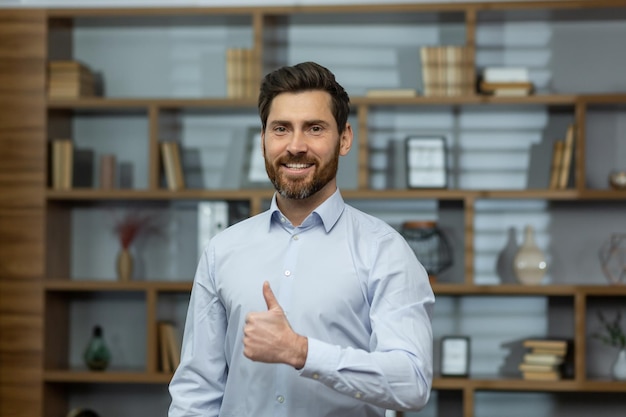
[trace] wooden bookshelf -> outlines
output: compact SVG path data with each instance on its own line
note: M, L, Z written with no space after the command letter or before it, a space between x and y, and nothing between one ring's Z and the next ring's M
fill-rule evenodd
M188 296L192 286L188 276L171 276L172 281L148 276L143 281L117 282L106 276L96 278L72 275L72 217L74 208L97 209L103 206L193 204L207 199L245 204L250 215L263 211L272 197L272 189L253 188L225 189L206 187L171 191L164 187L157 146L170 136L162 120L182 114L256 116L256 99L252 97L229 98L218 94L196 97L159 95L150 98L139 95L46 99L46 62L53 58L76 58L70 35L88 20L105 27L126 19L178 19L232 19L249 31L255 79L282 62L266 62L275 45L265 40L265 34L297 24L297 17L308 21L357 17L375 23L378 15L392 17L415 14L449 18L463 27L463 44L475 57L478 47L476 34L484 15L496 13L496 18L506 20L499 13L523 16L532 11L563 13L626 9L625 2L617 0L585 1L531 1L308 6L0 9L0 61L0 82L12 86L0 95L0 266L0 332L11 336L12 343L0 343L0 366L9 377L0 379L0 413L20 417L67 415L69 405L76 400L76 387L89 383L95 395L103 385L125 394L128 385L164 389L172 375L159 371L156 343L157 324ZM475 239L478 233L475 215L481 201L521 202L538 199L551 207L564 207L568 213L583 208L626 204L626 192L588 186L587 155L602 138L594 137L588 123L594 108L623 108L626 104L626 91L587 93L567 92L545 92L519 97L499 97L474 94L455 96L370 97L363 94L351 95L352 115L358 135L355 187L341 190L345 199L381 203L433 201L457 217L456 230L460 241L459 272L452 282L437 282L432 286L438 297L458 300L473 297L508 298L541 298L567 312L575 347L575 379L555 381L528 381L495 375L434 379L434 390L447 393L459 401L461 417L474 417L478 392L606 393L620 395L626 392L626 383L597 378L589 373L589 316L601 300L626 299L626 287L567 281L538 286L477 284ZM565 189L533 188L468 188L454 186L443 190L415 189L373 189L371 162L375 137L387 132L375 126L376 112L387 107L398 110L448 108L456 114L468 109L543 108L576 123L572 185ZM79 131L82 119L111 117L138 119L144 131L141 158L145 164L143 185L125 189L74 188L61 190L48 187L47 149L50 138ZM145 342L142 365L96 373L70 366L73 334L70 324L72 305L83 298L97 304L104 300L129 300L141 304ZM471 79L477 76L479 68L469 68Z

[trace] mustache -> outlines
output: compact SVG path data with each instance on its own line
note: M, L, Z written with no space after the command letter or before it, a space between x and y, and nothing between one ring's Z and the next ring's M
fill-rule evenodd
M288 157L284 157L277 161L281 164L311 164L316 165L317 161L309 158L305 156L292 156Z

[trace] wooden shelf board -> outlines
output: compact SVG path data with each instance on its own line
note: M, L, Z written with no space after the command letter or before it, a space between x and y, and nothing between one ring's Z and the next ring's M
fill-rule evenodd
M109 370L101 372L92 372L85 370L48 370L43 372L43 379L45 382L64 383L129 383L152 384L167 384L171 379L172 375L167 373L148 373L141 371L121 371Z
M62 190L47 189L46 194L47 200L67 200L71 201L84 200L168 200L191 199L234 200L249 200L253 198L271 198L273 194L273 190L268 189L248 190L209 190L189 189L177 191L173 191L165 189L149 190L123 189L109 190L105 190L86 188L76 188L78 189Z
M444 390L460 390L468 388L478 391L519 391L552 392L626 392L626 382L606 380L593 380L579 381L571 379L565 379L557 381L527 380L495 376L491 377L480 377L460 378L438 377L434 378L433 383L433 389Z
M469 295L484 296L489 295L500 296L505 295L518 296L573 296L579 291L579 287L572 285L517 285L513 284L503 285L479 285L457 284L436 284L433 285L434 294L445 295Z
M529 199L552 200L595 200L600 199L607 200L626 201L626 191L588 191L580 192L574 189L560 190L471 190L449 189L392 189L388 190L350 189L342 189L342 195L347 199L437 199L441 200L488 199ZM269 188L261 189L223 190L191 189L176 191L165 189L126 189L104 190L93 188L77 188L66 190L47 189L46 195L48 201L63 200L73 201L88 200L168 200L201 199L224 200L239 200L244 201L259 198L271 199L274 190Z
M577 294L582 294L590 296L626 296L626 285L520 285L511 284L503 285L484 285L450 284L435 283L432 288L437 295L466 295L487 296L491 295L498 296L573 296ZM59 279L48 279L43 281L45 290L50 292L119 291L147 291L151 290L162 292L187 292L191 290L192 281L141 281L121 282L114 280L74 280L57 278Z
M190 281L179 282L163 281L141 281L121 282L112 280L107 281L57 279L44 281L44 287L47 291L64 292L78 292L91 291L95 292L106 291L142 291L153 290L163 292L187 292L191 290L192 284Z

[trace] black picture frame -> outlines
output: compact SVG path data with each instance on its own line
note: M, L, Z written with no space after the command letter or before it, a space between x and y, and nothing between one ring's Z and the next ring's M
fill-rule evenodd
M405 141L407 187L415 189L420 188L429 188L442 189L447 188L448 184L447 177L447 155L446 140L444 136L431 135L433 136L422 135L424 136L408 136Z
M450 377L468 377L470 370L470 339L466 336L445 336L441 338L440 353L440 372L441 376Z

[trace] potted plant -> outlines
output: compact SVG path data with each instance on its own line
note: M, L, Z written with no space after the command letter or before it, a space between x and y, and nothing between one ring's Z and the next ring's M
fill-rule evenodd
M597 315L601 325L601 330L594 333L593 336L608 346L615 347L619 349L618 355L612 369L613 377L619 380L626 380L626 330L622 329L621 320L622 316L621 311L618 310L613 320L608 319L600 310Z

